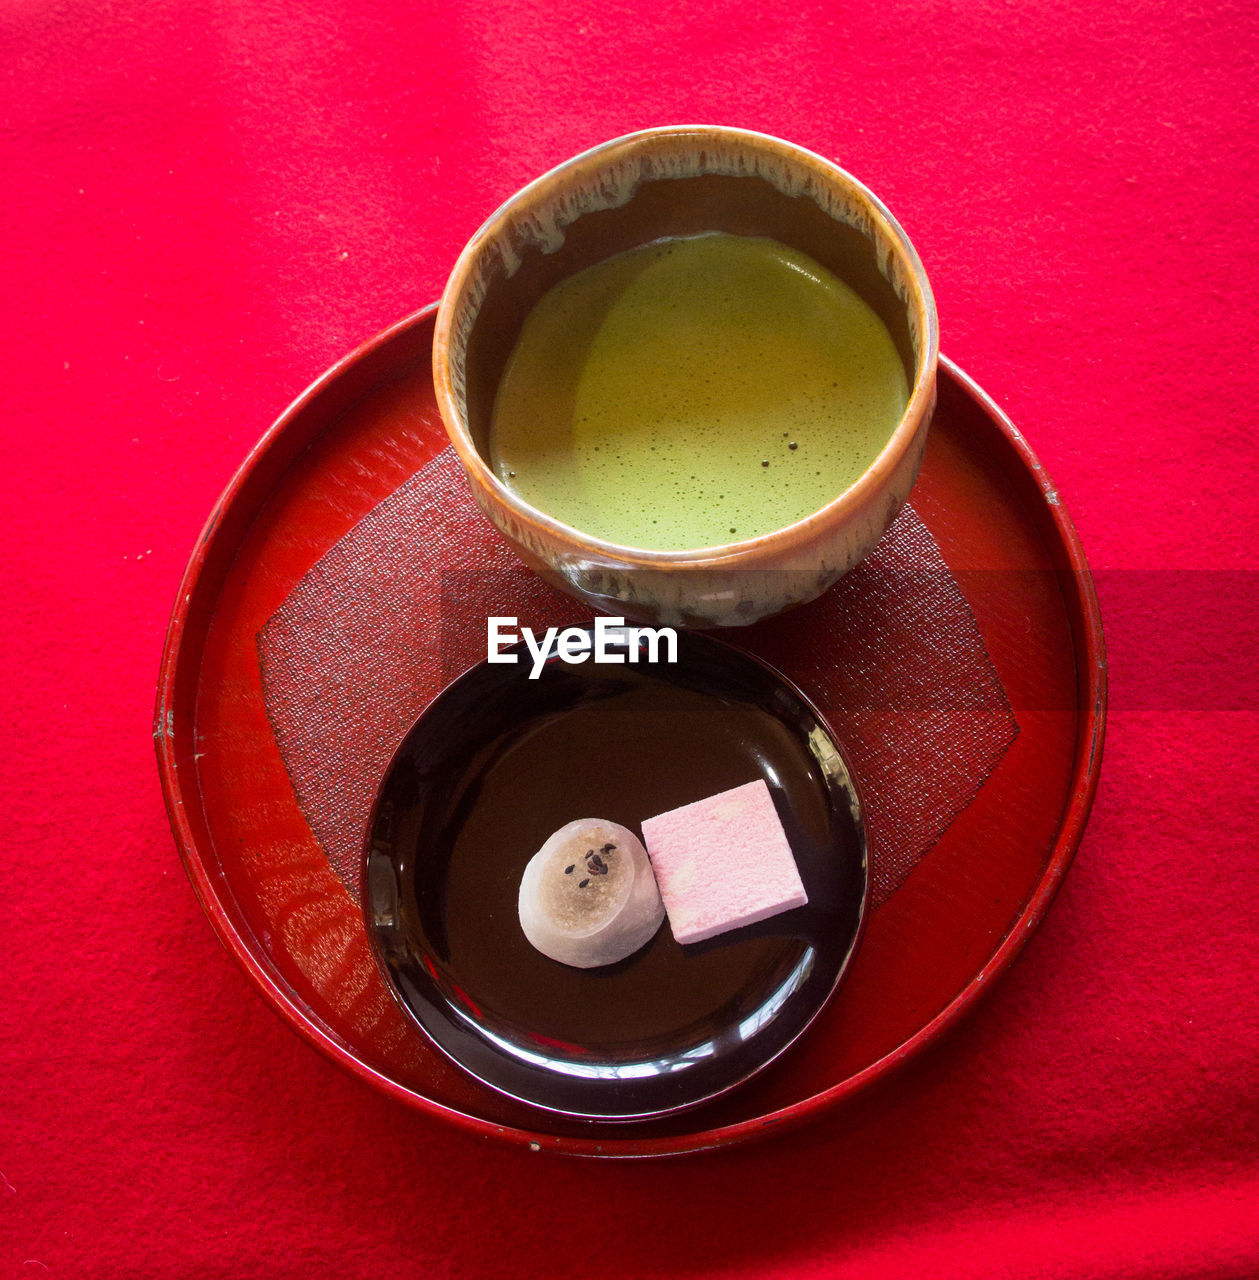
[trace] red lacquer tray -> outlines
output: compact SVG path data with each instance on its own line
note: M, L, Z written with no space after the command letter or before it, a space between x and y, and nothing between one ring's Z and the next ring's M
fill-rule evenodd
M938 409L913 505L962 589L1018 722L1018 734L979 792L891 895L874 909L848 980L804 1041L763 1077L719 1102L672 1120L626 1126L565 1123L499 1097L451 1065L406 1024L375 968L357 901L336 876L297 802L264 705L257 636L305 573L361 519L446 446L429 372L434 307L390 328L333 368L294 403L248 457L206 524L180 589L162 661L155 726L158 761L171 822L187 873L218 936L266 998L299 1033L334 1061L401 1102L474 1131L532 1147L601 1156L664 1155L730 1144L797 1122L856 1093L944 1033L1016 957L1058 890L1081 836L1097 783L1105 716L1105 657L1096 598L1081 546L1055 492L1025 441L995 405L950 362L941 363Z

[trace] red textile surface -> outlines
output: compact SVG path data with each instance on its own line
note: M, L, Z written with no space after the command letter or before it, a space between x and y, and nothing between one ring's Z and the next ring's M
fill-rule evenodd
M563 0L559 5L84 4L22 0L0 12L5 434L3 881L4 998L0 1003L0 1275L81 1277L302 1276L328 1269L344 1276L1246 1277L1259 1270L1255 911L1255 632L1258 175L1252 119L1259 18L1252 5L1153 3L750 5L703 0L684 11ZM1105 772L1089 831L1061 897L1012 973L957 1033L877 1091L781 1139L683 1162L596 1166L503 1149L401 1109L328 1065L281 1025L214 941L178 865L162 809L148 733L152 691L167 613L197 529L249 446L292 395L358 341L436 295L458 248L505 195L557 160L633 127L682 119L739 123L783 135L839 160L889 201L932 273L946 350L1015 417L1053 476L1097 569L1110 646L1112 711Z

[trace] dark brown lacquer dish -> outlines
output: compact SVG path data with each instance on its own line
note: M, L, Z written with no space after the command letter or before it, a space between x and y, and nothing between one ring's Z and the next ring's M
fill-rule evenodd
M481 1081L519 1100L563 1114L611 1121L657 1116L694 1106L742 1083L783 1052L819 1013L841 980L858 943L868 898L866 846L857 791L832 732L800 693L768 666L724 642L686 633L679 636L678 663L572 664L553 657L534 680L525 665L478 664L438 696L411 730L388 769L370 826L364 862L363 900L376 954L407 1012L445 1053ZM645 818L759 778L769 786L808 894L809 904L699 944L678 946L666 922L646 946L616 965L582 971L535 951L518 926L517 895L525 865L552 832L578 817L608 818L638 833Z

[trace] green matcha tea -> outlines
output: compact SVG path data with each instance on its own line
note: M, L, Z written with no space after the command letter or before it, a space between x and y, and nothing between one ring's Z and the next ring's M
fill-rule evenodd
M534 507L589 535L652 551L697 549L771 532L814 512L851 485L880 453L905 411L909 395L905 371L889 332L870 306L845 284L809 257L770 239L711 234L656 242L603 261L555 285L529 314L498 389L491 426L490 461L498 477Z

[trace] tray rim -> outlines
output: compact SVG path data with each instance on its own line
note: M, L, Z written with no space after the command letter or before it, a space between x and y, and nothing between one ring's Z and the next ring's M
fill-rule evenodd
M891 1052L845 1080L777 1111L707 1130L653 1137L596 1135L572 1137L499 1124L450 1107L403 1086L363 1062L260 962L220 901L214 878L200 851L186 806L200 795L197 779L186 780L178 762L174 733L177 679L189 662L199 663L199 647L186 644L190 618L206 593L218 594L219 586L204 575L214 553L224 515L242 505L258 476L276 459L291 427L352 368L404 334L433 322L438 306L433 302L390 325L334 363L287 406L246 455L208 515L180 582L166 633L159 668L153 735L161 788L180 859L202 909L223 946L266 1001L287 1024L331 1062L414 1110L444 1119L469 1132L538 1150L607 1158L638 1158L684 1154L731 1145L792 1127L854 1096L917 1055L965 1016L1017 958L1057 894L1079 846L1098 785L1107 713L1107 663L1099 604L1081 540L1046 471L1024 437L997 403L949 358L940 355L940 373L954 380L996 426L1037 488L1064 559L1056 571L1075 637L1079 723L1067 802L1040 881L985 966L936 1016Z

